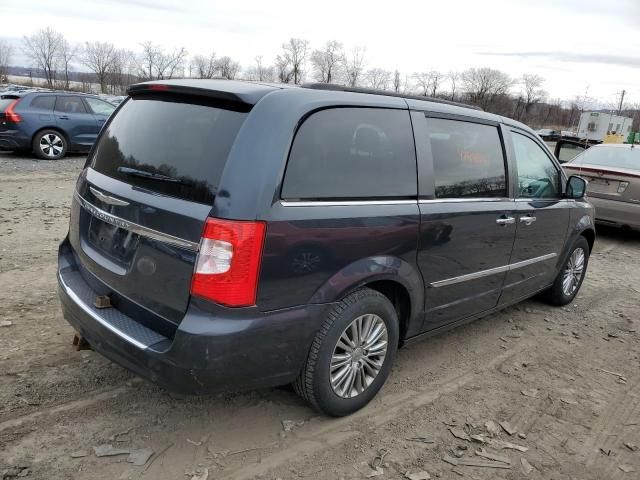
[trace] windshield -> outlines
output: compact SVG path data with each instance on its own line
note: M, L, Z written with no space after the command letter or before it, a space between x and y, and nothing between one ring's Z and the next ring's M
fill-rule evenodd
M613 147L600 146L593 147L585 151L569 163L580 165L591 165L605 167L613 167L618 168L640 170L640 147L629 148L621 147Z
M91 166L99 172L127 183L172 196L199 203L212 204L230 149L247 114L197 103L186 103L177 96L130 98L117 113L98 140Z

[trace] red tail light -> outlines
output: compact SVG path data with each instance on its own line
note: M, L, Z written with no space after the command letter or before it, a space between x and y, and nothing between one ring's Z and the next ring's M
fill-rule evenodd
M22 121L22 120L21 116L14 111L15 106L19 103L20 99L15 99L5 110L4 115L5 117L5 121L16 123L18 123Z
M265 222L238 221L207 218L191 285L191 294L202 297L226 306L237 307L255 305L259 273L266 226Z

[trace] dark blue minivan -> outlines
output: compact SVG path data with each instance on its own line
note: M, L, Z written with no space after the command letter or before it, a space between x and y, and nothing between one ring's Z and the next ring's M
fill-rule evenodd
M112 104L91 95L52 91L26 91L0 94L0 150L31 151L41 159L56 160L63 158L68 151L88 151L94 143L102 127L115 108Z
M584 197L586 182L579 177L568 177L537 134L516 121L450 102L328 85L293 87L224 80L168 80L135 85L102 130L73 193L69 233L59 248L58 283L65 318L97 352L168 388L197 393L254 388L292 383L298 393L324 413L337 416L351 413L371 401L388 377L398 348L407 341L446 330L538 294L556 306L571 302L583 282L595 236L593 209Z

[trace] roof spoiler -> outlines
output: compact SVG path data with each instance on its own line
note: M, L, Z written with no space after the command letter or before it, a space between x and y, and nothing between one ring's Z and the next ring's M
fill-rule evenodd
M166 93L204 98L241 108L247 111L251 109L253 103L248 102L241 96L235 93L227 91L215 90L208 88L201 88L185 85L148 82L130 85L127 89L128 96L135 96L143 94L151 94Z

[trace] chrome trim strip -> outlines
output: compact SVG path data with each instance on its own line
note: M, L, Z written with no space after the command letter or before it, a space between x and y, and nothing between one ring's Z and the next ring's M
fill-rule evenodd
M557 253L551 253L545 255L507 265L484 270L460 276L442 280L430 283L429 287L437 288L476 279L495 274L514 270L539 262L545 261L556 257Z
M146 349L150 346L128 335L107 322L85 303L80 298L72 289L67 286L59 272L58 274L58 278L60 285L64 288L65 292L75 303L78 306L88 315L93 319L112 332L140 349Z
M514 200L507 197L478 197L476 198L449 198L427 199L420 199L419 202L420 204L443 203L467 203L474 202L472 203L483 202L510 202Z
M111 205L120 206L127 206L131 204L126 201L118 199L114 197L107 195L103 193L91 186L89 186L89 189L93 195L103 202Z
M302 201L294 200L281 200L280 202L282 206L289 207L304 207L327 206L357 206L380 205L417 205L417 200L375 200L367 201L369 200L355 201L344 200L338 201L312 201L300 200Z
M123 228L142 236L158 241L176 246L195 252L199 252L199 243L192 242L184 239L160 232L126 220L111 214L93 205L85 199L76 191L74 197L82 207L95 217L105 222L118 227Z

